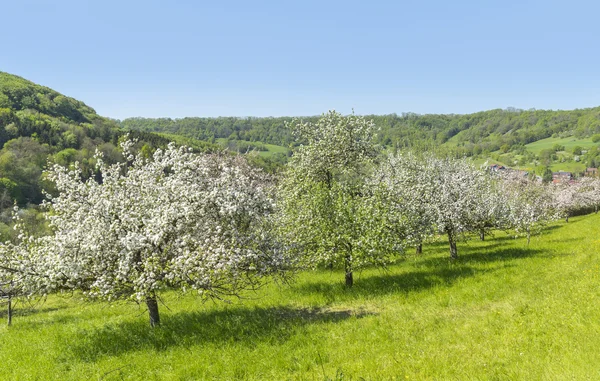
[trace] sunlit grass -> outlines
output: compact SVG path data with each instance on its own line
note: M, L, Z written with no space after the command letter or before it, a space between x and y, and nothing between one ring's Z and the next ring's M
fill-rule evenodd
M579 139L575 137L559 138L551 138L542 139L526 145L525 146L528 150L538 155L543 149L551 149L557 144L564 146L566 151L571 151L575 146L579 146L585 149L595 146L597 143L592 142L591 138Z
M527 247L525 240L499 233L492 239L459 244L459 261L450 262L444 241L425 246L422 256L410 255L385 271L372 269L357 274L354 289L343 288L343 273L326 271L300 273L292 285L271 285L230 304L208 302L203 304L191 295L166 294L161 307L163 326L155 330L149 327L145 310L133 304L82 303L78 298L52 297L34 308L18 305L13 327L0 327L0 380L36 379L92 380L299 379L319 380L330 379L544 379L600 379L600 233L600 215L571 218L571 222L551 225Z

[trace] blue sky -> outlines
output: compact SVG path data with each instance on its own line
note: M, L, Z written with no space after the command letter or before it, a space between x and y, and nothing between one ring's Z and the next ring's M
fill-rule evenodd
M326 1L139 1L21 0L1 2L3 38L0 53L0 70L16 74L86 102L102 115L120 119L128 117L245 116L317 115L333 108L343 113L380 114L409 112L426 113L465 113L504 107L560 109L600 106L600 28L597 21L600 3L595 1Z

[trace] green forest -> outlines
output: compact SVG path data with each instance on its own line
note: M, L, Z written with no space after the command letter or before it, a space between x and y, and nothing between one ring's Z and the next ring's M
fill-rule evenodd
M535 110L522 110L513 108L489 110L467 115L419 114L410 113L382 115L367 115L379 128L377 139L379 144L390 149L414 148L435 150L454 155L493 160L497 162L505 161L512 166L522 166L535 165L550 166L553 161L561 162L556 152L564 151L560 144L550 146L543 153L528 149L529 144L545 139L592 139L595 147L600 141L600 107L567 111ZM129 118L119 122L124 129L175 134L206 141L215 142L219 140L267 143L292 148L303 142L296 141L286 125L295 118L287 117L257 117L237 118L233 117L203 118L194 117L177 119L163 118ZM581 158L588 167L597 167L600 162L596 150ZM310 122L315 122L319 116L298 118Z

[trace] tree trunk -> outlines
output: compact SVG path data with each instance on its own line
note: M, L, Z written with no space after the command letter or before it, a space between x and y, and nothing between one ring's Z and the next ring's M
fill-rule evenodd
M526 231L527 231L527 244L529 247L530 242L531 234L529 226Z
M567 224L569 221L569 215L567 214L565 220Z
M160 319L158 305L157 300L155 294L151 295L153 296L147 297L146 302L149 314L149 319L151 327L155 327L159 325L160 325Z
M485 232L482 228L482 230L480 230L480 239L481 241L485 241Z
M416 254L418 255L422 254L422 243L419 243L416 247Z
M9 295L8 298L7 317L7 325L10 326L11 326L12 322L12 317L13 313L12 306L12 296Z
M352 287L353 285L353 275L351 261L351 257L346 255L345 260L345 283L346 287Z
M448 237L450 249L450 256L453 260L458 258L456 241L454 237L450 231L448 231Z

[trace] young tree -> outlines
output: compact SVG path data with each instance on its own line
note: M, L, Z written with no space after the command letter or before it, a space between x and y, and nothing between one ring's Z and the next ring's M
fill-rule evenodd
M377 154L373 141L375 130L373 123L355 115L344 116L332 111L322 116L315 124L295 120L290 126L303 143L293 155L280 182L278 203L280 212L278 223L280 232L290 251L298 254L304 264L312 267L320 264L331 265L341 265L345 270L345 282L348 287L353 286L353 270L367 264L382 265L394 254L400 250L397 234L392 233L396 226L388 221L391 217L384 201L385 190L366 181Z
M90 297L112 300L124 298L146 303L152 327L160 323L157 294L166 288L193 289L205 296L218 298L235 295L242 289L258 285L264 276L280 272L287 262L273 240L265 220L274 206L268 188L268 180L263 173L249 166L243 157L223 155L196 155L186 148L171 145L165 150L156 150L151 161L130 152L133 142L127 141L121 144L129 164L106 165L99 154L96 158L100 182L93 179L82 182L79 169L54 166L48 171L48 178L55 182L59 195L46 203L54 234L44 243L45 279L53 289L81 289Z

